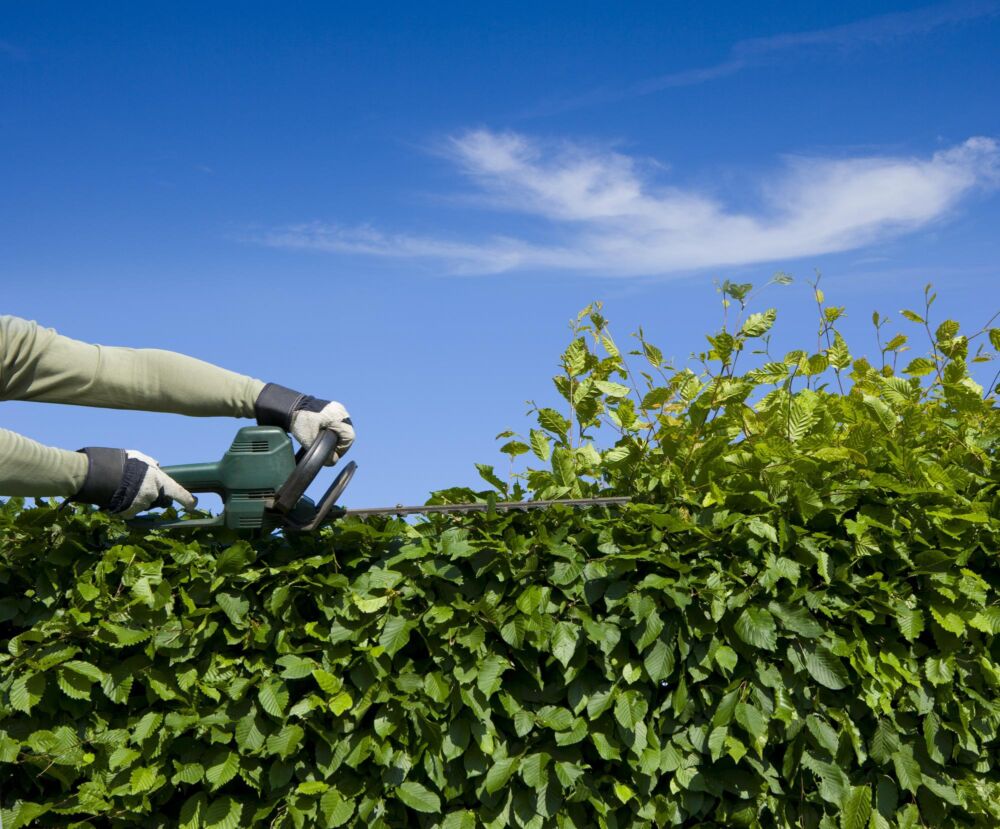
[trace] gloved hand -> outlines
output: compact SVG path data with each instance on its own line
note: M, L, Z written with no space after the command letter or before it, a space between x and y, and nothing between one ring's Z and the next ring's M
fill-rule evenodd
M255 404L255 412L258 424L264 426L277 426L292 434L305 448L309 448L323 429L331 429L337 434L338 440L336 448L325 465L333 465L344 455L354 442L355 432L347 411L340 403L312 397L276 384L267 384L260 393Z
M168 507L176 500L187 509L193 509L198 502L194 496L160 469L157 461L136 450L112 449L100 447L88 447L80 450L89 460L88 472L82 489L70 500L95 504L109 512L128 518L153 507Z

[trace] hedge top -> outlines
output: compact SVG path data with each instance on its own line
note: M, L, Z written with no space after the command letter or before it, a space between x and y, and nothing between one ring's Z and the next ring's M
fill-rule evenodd
M820 324L818 349L770 354L774 310L749 314L711 337L699 371L672 368L640 330L634 352L621 352L596 304L578 317L555 384L566 405L532 408L537 424L526 435L504 434L504 453L538 462L509 481L484 464L479 470L503 498L630 494L636 502L625 509L465 516L410 525L398 520L346 520L317 535L238 542L224 535L136 535L102 514L9 503L0 510L0 784L4 826L285 827L711 827L993 827L1000 823L1000 636L999 409L969 375L967 364L1000 349L1000 328L964 335L951 320L930 329L928 290L923 314L903 312L931 338L929 354L896 365L907 344L902 334L880 344L876 360L853 356L836 327L844 309L829 307L815 285ZM724 301L745 311L750 285L723 284ZM493 496L456 488L435 494L438 502ZM740 374L736 365L744 353L761 358Z

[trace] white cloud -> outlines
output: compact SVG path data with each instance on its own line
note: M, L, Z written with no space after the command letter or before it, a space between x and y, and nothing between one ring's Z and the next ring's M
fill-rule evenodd
M735 210L710 195L691 189L656 185L656 168L621 153L569 143L547 144L519 134L477 130L450 139L444 152L475 186L479 207L517 214L532 220L531 236L497 236L482 240L460 240L313 223L274 230L261 240L268 245L430 261L457 273L492 273L524 269L557 269L611 276L650 275L791 259L854 249L925 225L948 214L958 201L979 186L996 184L1000 176L1000 147L993 139L977 137L926 158L872 157L838 159L792 157L760 187L759 204L755 210Z

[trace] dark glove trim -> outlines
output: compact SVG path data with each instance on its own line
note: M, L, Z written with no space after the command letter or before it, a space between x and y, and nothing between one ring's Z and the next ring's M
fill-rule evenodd
M149 469L149 464L137 458L128 458L125 463L121 478L120 484L110 502L107 506L107 510L112 513L122 512L131 507L140 490L143 481ZM171 503L169 498L163 504L164 494L161 486L157 500L150 506L167 506Z
M71 499L75 501L94 504L101 507L107 507L112 501L121 484L126 463L126 450L100 447L87 447L78 451L87 456L89 462L86 476L83 486Z
M302 400L297 403L293 411L305 411L317 413L322 411L330 401L316 398L312 396L305 396Z
M265 426L277 426L288 432L291 427L292 414L300 408L306 396L299 392L277 384L268 383L261 391L255 403L254 410L258 425Z

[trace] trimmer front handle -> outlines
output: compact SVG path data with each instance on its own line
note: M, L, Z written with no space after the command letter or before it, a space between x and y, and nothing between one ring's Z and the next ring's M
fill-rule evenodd
M309 449L299 453L296 466L284 485L280 488L268 508L283 516L285 525L297 531L312 531L322 524L352 478L358 465L350 461L340 472L314 508L314 513L305 520L300 520L297 514L302 512L303 501L312 502L303 495L315 479L337 447L338 435L330 429L324 429Z

